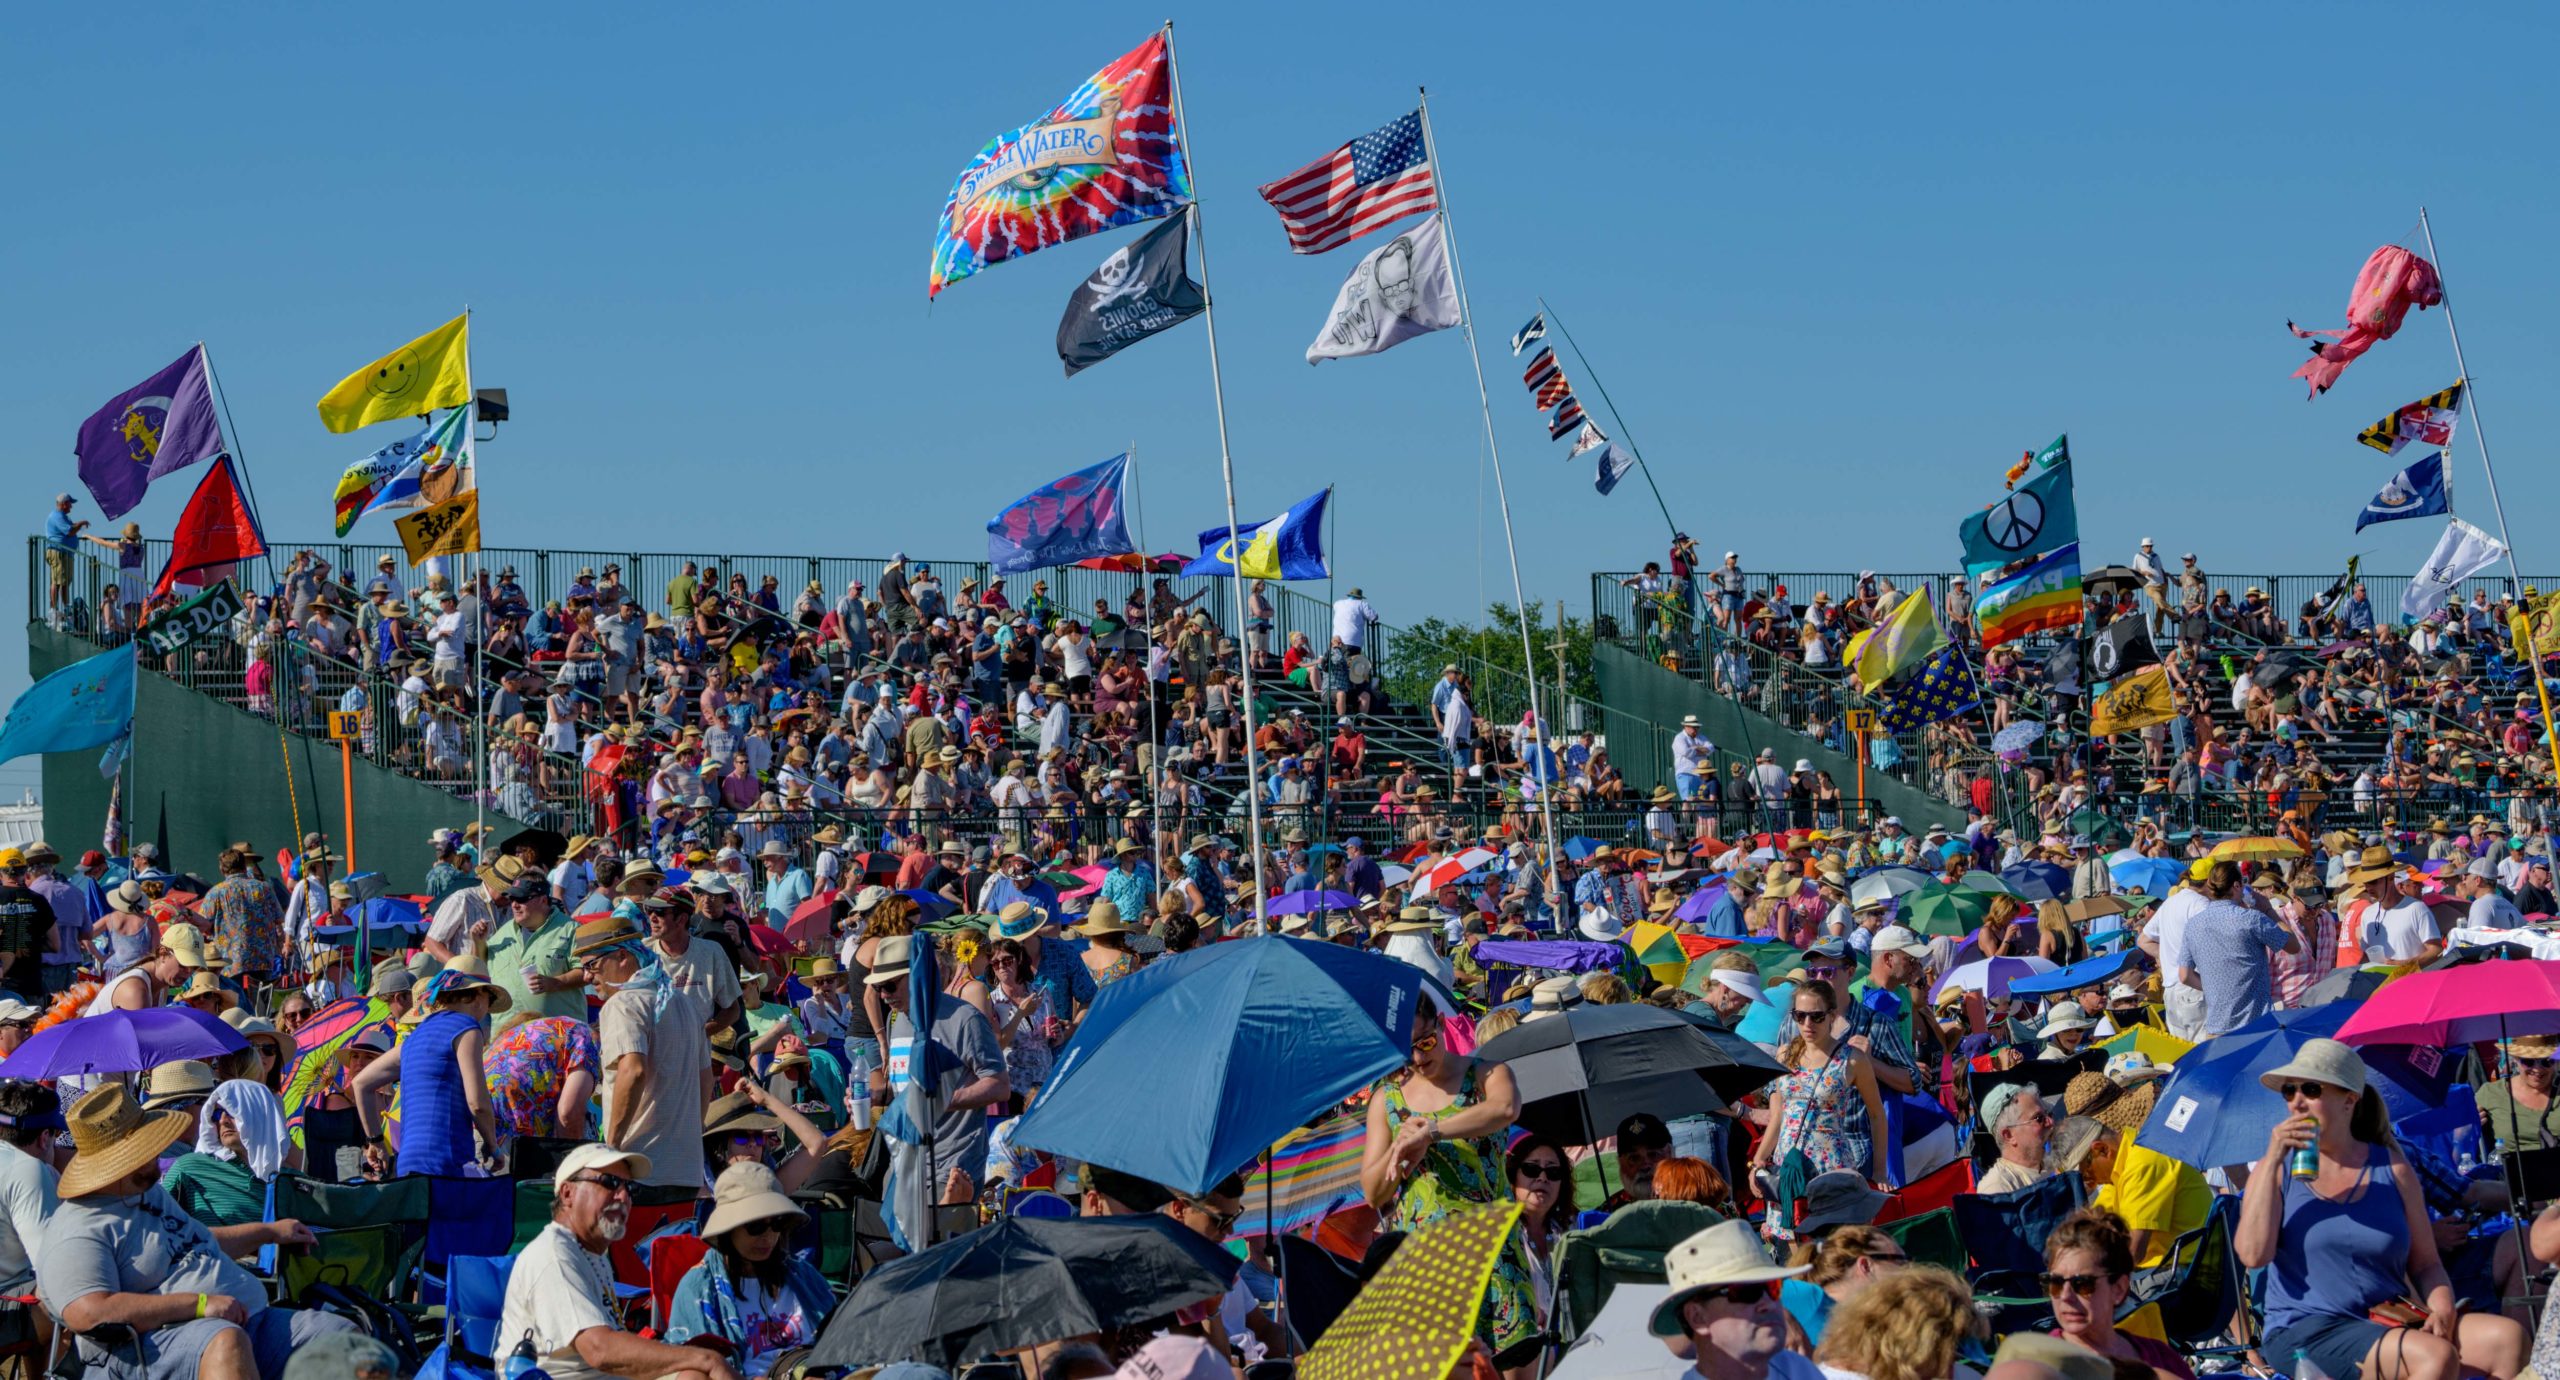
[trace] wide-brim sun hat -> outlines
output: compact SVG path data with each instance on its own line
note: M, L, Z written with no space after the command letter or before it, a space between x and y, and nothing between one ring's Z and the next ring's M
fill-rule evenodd
M2258 1075L2261 1084L2272 1091L2285 1082L2314 1081L2325 1085L2342 1088L2359 1097L2368 1089L2368 1075L2364 1063L2352 1047L2333 1039L2315 1038L2305 1042L2286 1063Z
M995 938L1019 941L1033 937L1051 921L1050 912L1027 901L1016 901L1007 905L998 914L992 929Z
M703 1240L713 1240L730 1230L756 1222L782 1218L798 1221L807 1219L808 1212L782 1193L773 1171L761 1163L746 1162L732 1165L721 1173L714 1185L713 1205L699 1233Z
M101 1191L156 1163L161 1153L188 1133L192 1119L184 1111L149 1111L120 1083L109 1083L76 1100L67 1110L66 1119L75 1154L62 1171L56 1192L61 1199L74 1199Z
M1106 899L1096 902L1087 913L1083 922L1071 928L1069 932L1087 938L1110 934L1126 934L1131 928L1122 917L1116 904Z
M1657 1304L1649 1319L1648 1332L1657 1337L1684 1337L1688 1332L1682 1315L1685 1304L1706 1291L1748 1284L1762 1284L1796 1277L1811 1267L1786 1267L1775 1264L1750 1223L1728 1219L1683 1240L1663 1257L1670 1292Z
M1791 1230L1798 1236L1810 1236L1828 1227L1871 1224L1890 1196L1873 1188L1854 1170L1833 1170L1812 1177L1799 1200L1801 1215Z

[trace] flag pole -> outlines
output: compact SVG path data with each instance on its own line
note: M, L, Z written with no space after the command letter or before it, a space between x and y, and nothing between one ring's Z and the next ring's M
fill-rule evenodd
M1145 760L1147 784L1151 807L1151 833L1146 856L1151 869L1161 874L1160 853L1163 846L1162 812L1163 744L1158 719L1158 688L1153 676L1154 633L1151 624L1140 627L1143 642L1141 671L1148 705L1149 748ZM1135 500L1138 493L1136 447L1134 440L1127 450L1127 472L1132 498L1129 508L1136 527L1135 536L1144 573L1137 577L1141 607L1149 607L1145 585L1153 564L1144 537L1142 505ZM1142 927L1152 927L1153 916L1135 918ZM1151 890L1150 904L1156 899Z
M2560 726L2553 722L2550 694L2543 667L2541 651L2531 633L2532 610L2523 603L2525 589L2477 408L2476 381L2472 380L2463 356L2450 290L2443 288L2443 265L2436 246L2427 210L2422 204L2420 224L2430 260L2437 272L2443 307L2458 376L2464 387L2464 403L2470 408L2475 444L2479 453L2510 570L2512 592L2518 607L2526 610L2522 623L2524 652L2533 669L2543 714L2544 736L2552 755L2555 771L2560 774ZM2449 465L2445 473L2447 507L2451 507L2451 478Z
M1257 934L1266 931L1266 888L1262 809L1255 752L1256 735L1253 658L1243 650L1248 636L1240 558L1236 545L1238 523L1232 455L1225 409L1204 219L1196 196L1186 209L1190 230L1200 258L1200 281L1208 340L1226 514L1232 602L1243 687L1244 758L1255 894L1252 908ZM1172 80L1177 143L1182 152L1186 174L1197 186L1196 165L1188 145L1188 126L1173 39L1173 22L1168 18L1163 27L1168 70Z
M487 699L482 648L486 638L487 599L484 587L485 557L467 562L473 587L474 633L470 653L470 710L474 724L473 779L474 826L485 847L485 818L487 758ZM464 309L465 325L462 342L467 394L464 406L473 407L477 400L470 381L472 376L468 319L472 312L467 304ZM477 489L476 438L467 437L472 461L469 477L474 493ZM476 425L476 412L466 425ZM485 543L474 540L475 548Z
M1667 524L1676 535L1679 529L1669 510L1631 433L1587 357L1561 321L1560 315L1549 306L1541 295L1537 300L1541 311L1554 326L1574 354L1584 376L1590 380L1644 474Z
M1560 767L1560 755L1551 744L1557 729L1540 711L1536 660L1518 562L1517 545L1472 315L1455 241L1448 180L1439 159L1428 110L1427 91L1418 86L1418 109L1426 156L1431 166L1453 281L1461 301L1461 321L1477 383L1481 416L1496 484L1498 504L1503 525L1523 658L1523 672L1533 729L1532 749L1523 765L1540 788L1540 812L1547 846L1548 894L1559 932L1569 915L1567 898L1562 895L1555 811L1560 770L1546 770L1544 782L1537 781L1541 761Z

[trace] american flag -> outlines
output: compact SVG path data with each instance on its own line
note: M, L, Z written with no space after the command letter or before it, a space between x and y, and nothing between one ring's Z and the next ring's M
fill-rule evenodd
M1283 219L1294 253L1321 253L1405 216L1437 209L1436 188L1417 110L1352 141L1306 167L1258 189Z

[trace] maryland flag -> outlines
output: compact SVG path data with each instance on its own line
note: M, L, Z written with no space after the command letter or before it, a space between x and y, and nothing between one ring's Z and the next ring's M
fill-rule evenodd
M2163 723L2175 717L2176 711L2165 665L2154 665L2121 679L2104 694L2098 697L2093 707L2090 730L2093 735L2103 736Z
M316 404L323 424L330 432L343 433L386 420L427 415L435 409L460 406L474 397L469 379L466 313L348 375Z
M1915 591L1871 630L1862 634L1847 656L1855 671L1862 691L1871 694L1887 682L1924 661L1946 643L1933 600L1925 589Z
M1879 707L1879 727L1890 733L1901 734L1978 709L1980 689L1961 647L1951 644L1944 646L1909 680L1883 688L1874 695Z
M463 491L444 502L398 519L394 524L413 567L433 557L474 552L480 550L479 495L475 489Z
M2358 441L2392 455L2413 441L2439 447L2448 445L2456 431L2465 381L2459 379L2453 385L2402 407L2358 433Z

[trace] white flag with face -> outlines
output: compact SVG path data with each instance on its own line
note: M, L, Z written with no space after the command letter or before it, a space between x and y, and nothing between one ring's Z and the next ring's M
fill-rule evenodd
M1435 215L1382 245L1361 260L1342 287L1326 323L1306 352L1307 362L1377 353L1416 336L1459 325L1462 312L1445 250L1440 219Z
M2488 533L2459 519L2452 519L2434 551L2401 593L2401 611L2405 621L2414 622L2428 618L2445 607L2459 584L2506 556L2506 547Z

